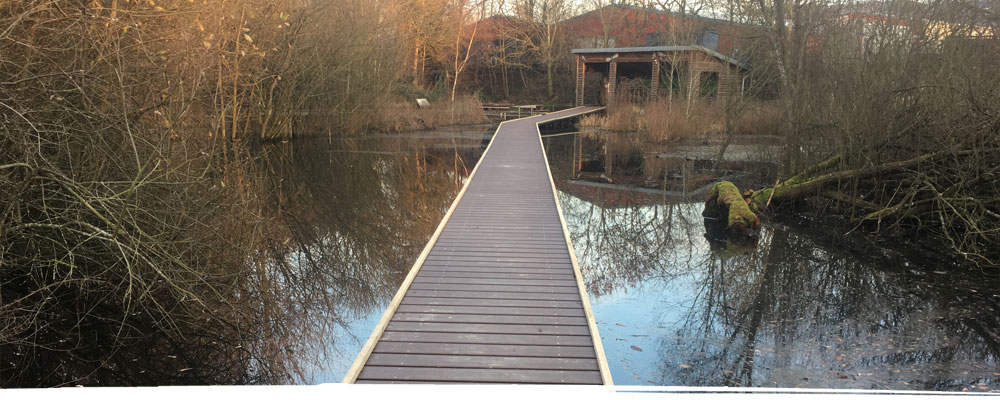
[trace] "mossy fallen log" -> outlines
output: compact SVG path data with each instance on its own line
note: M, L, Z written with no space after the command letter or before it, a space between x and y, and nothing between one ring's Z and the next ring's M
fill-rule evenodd
M821 194L826 186L847 180L867 178L882 173L907 169L941 156L955 157L971 154L977 151L981 153L996 152L1000 149L989 149L967 150L948 149L939 152L924 154L910 159L867 166L854 169L836 169L841 160L841 156L837 155L802 172L772 187L753 192L748 196L750 208L758 212L763 212L773 202L779 202L799 198L811 194Z
M703 216L726 220L726 226L730 231L746 233L747 228L756 228L760 226L760 220L750 208L746 200L738 189L732 182L722 181L715 184L706 194L706 201Z
M702 215L727 220L727 228L732 231L742 231L759 226L760 222L755 213L765 211L772 202L781 202L802 197L812 193L821 194L826 186L847 180L864 178L880 173L909 168L936 157L948 155L955 156L967 154L971 150L957 151L953 149L922 155L911 159L885 163L878 165L846 170L836 169L843 158L839 155L815 165L772 187L741 194L738 188L729 181L717 182L706 195L706 205ZM871 219L900 210L890 207L870 214L865 218Z

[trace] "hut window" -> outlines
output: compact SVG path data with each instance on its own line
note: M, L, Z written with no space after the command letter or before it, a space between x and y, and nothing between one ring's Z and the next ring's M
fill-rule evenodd
M706 97L713 98L717 96L719 77L718 72L702 72L700 75L700 97Z

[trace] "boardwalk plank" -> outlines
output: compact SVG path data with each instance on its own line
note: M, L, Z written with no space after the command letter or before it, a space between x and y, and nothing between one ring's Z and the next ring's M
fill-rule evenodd
M538 300L549 300L580 301L579 295L575 293L568 293L506 292L469 291L461 290L429 290L415 289L411 288L407 293L407 296L420 297L443 298L455 298L496 299Z
M458 343L479 344L523 345L544 346L592 346L590 336L523 334L497 334L475 333L450 333L428 332L406 332L386 331L383 335L381 340L385 342L395 341L400 342Z
M515 243L519 242L530 243L555 244L561 244L565 245L565 239L554 235L546 237L530 237L518 235L514 236L503 237L496 235L483 234L481 235L466 235L457 233L453 234L443 234L439 237L439 241L446 243L450 241L460 241L465 242L478 241L495 243L502 242L508 242Z
M471 333L506 334L526 334L584 336L589 335L589 329L585 326L536 325L512 324L496 324L488 323L482 324L446 322L410 322L394 321L389 324L386 331L411 332Z
M569 384L601 384L600 374L595 371L586 371L499 369L436 368L416 367L393 367L371 366L365 368L361 373L359 379L397 380L416 380L431 381L441 379L451 381L462 381L498 383L521 383L544 384L550 383Z
M530 240L501 240L479 239L472 239L468 238L462 239L455 239L439 238L436 244L444 248L459 247L466 247L490 249L493 248L509 248L511 247L529 249L566 249L566 244L565 240L550 240L545 242Z
M541 300L502 299L438 298L413 297L408 297L403 300L402 304L407 305L425 305L466 306L489 307L515 307L538 308L558 308L569 309L582 308L582 304L579 300L565 301Z
M574 293L547 293L525 292L476 292L465 290L435 290L411 289L406 294L407 296L420 297L429 297L441 299L480 299L484 300L495 299L526 300L549 300L580 301L580 296Z
M501 267L465 266L461 265L453 266L445 266L427 265L422 268L422 271L441 273L447 272L452 273L478 273L482 274L509 273L519 275L525 275L521 278L530 278L530 275L538 275L542 277L567 277L574 280L574 275L572 271L568 271L563 268L545 268L547 269L531 268Z
M434 343L394 342L387 341L379 343L375 348L375 353L424 354L459 355L482 355L505 356L540 357L573 358L584 358L595 359L595 353L593 347L577 346L542 346L520 345L475 344L455 343Z
M492 245L494 246L459 247L439 246L435 247L434 251L443 253L454 254L472 255L484 252L496 252L516 254L540 254L565 256L567 252L565 248L556 246L548 247L538 247L532 248L520 247L509 245L505 247L502 245Z
M497 268L521 268L544 269L554 269L563 270L568 272L572 272L572 265L559 261L554 261L542 263L521 263L509 262L487 261L455 261L433 260L428 262L424 265L449 267L453 266L472 267Z
M575 283L575 276L564 272L560 273L504 273L507 271L498 271L495 269L483 269L479 271L462 271L448 270L440 271L428 270L420 276L427 278L436 277L468 278L487 279L493 278L504 279L550 280L567 280Z
M492 220L478 216L470 216L470 218L476 218L478 224L445 229L443 233L477 233L487 235L509 235L518 234L539 236L556 235L561 235L563 231L550 228L541 228L533 227L532 224L559 222L558 219L546 221L540 218L536 219L527 218L522 220L513 220L505 218L499 218Z
M465 368L490 368L568 370L597 371L598 367L597 361L593 359L569 358L519 357L477 356L434 355L398 354L383 354L375 353L369 361L367 365L384 366L432 367Z
M410 305L404 304L397 307L400 312L435 313L444 314L467 314L490 315L514 315L537 316L585 316L582 308L559 309L557 308L533 308L511 307L486 307L464 306L430 305Z
M551 287L537 286L497 285L463 284L437 283L427 283L415 282L411 285L411 289L426 290L443 290L476 291L500 292L511 293L525 293L578 294L580 290L575 287L555 286Z
M573 287L577 286L575 281L542 280L538 279L487 279L465 278L448 278L426 277L418 275L414 282L427 283L441 283L464 284L504 285L529 286L552 286Z
M561 264L566 262L566 254L557 255L537 254L525 254L494 252L485 252L482 254L458 254L442 252L431 252L430 256L427 257L427 261L432 262L436 261L455 262L470 261L474 262L485 261L497 261L503 263L547 264L557 262Z
M451 263L468 263L474 265L505 265L510 266L533 267L541 265L557 265L572 270L572 265L567 256L547 258L540 258L522 257L518 260L504 259L500 257L485 257L481 258L469 257L459 257L451 256L446 253L436 253L432 252L428 257L425 263L429 265L434 264Z
M404 381L396 380L380 380L358 379L354 383L361 384L417 384L440 385L476 385L491 384L486 382L467 382L445 381L428 381L408 380Z
M586 326L588 321L583 317L561 317L539 316L524 316L486 315L450 314L437 314L419 313L397 312L391 321L418 322L443 322L466 323L514 324L537 324L557 326Z

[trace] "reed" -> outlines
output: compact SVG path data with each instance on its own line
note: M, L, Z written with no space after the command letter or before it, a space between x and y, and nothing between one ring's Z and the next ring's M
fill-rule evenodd
M774 102L758 102L752 105L737 120L735 126L735 133L743 135L774 135L779 133L782 115L779 106Z
M487 122L481 101L476 96L467 95L458 96L454 102L446 101L433 102L429 107L418 107L415 101L394 101L377 108L367 129L376 131L391 132L399 132L429 129L443 126L477 124Z
M682 100L673 101L662 100L641 105L621 102L605 115L591 115L583 118L580 123L583 126L599 127L605 131L628 132L646 132L652 140L661 142L705 137L711 133L721 131L723 127L723 110L719 104L707 101L694 101L690 107Z

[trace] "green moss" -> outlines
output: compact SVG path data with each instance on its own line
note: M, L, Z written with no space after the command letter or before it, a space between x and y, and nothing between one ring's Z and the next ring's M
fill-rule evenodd
M708 191L704 213L702 215L709 216L705 213L714 213L721 217L724 209L727 221L727 226L730 230L739 229L739 223L744 229L748 227L758 227L760 222L758 218L746 202L738 188L733 183L726 181L722 181L717 183Z
M784 184L795 185L805 183L809 181L816 175L820 173L831 169L839 165L842 157L838 154L831 158L810 167L790 178L785 181Z

